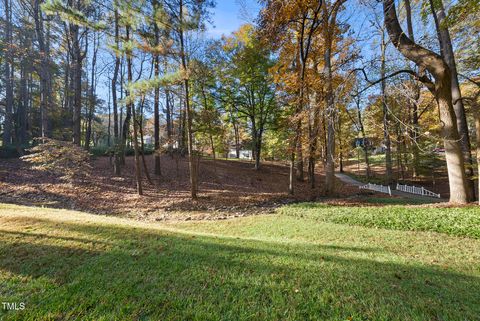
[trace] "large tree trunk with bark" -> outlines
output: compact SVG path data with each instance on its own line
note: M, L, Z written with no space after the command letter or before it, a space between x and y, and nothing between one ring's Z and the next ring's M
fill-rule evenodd
M475 189L474 178L473 163L468 125L466 118L465 108L463 102L459 83L457 70L452 43L449 30L446 24L446 15L444 7L443 0L438 1L434 3L430 0L431 7L435 22L441 50L441 54L450 69L451 75L451 87L453 108L455 112L462 150L464 157L464 161L467 166L466 169L468 193L469 200L473 201L475 198Z
M418 65L420 69L426 68L435 78L435 84L433 85L424 77L421 79L428 87L433 92L438 103L440 118L442 125L441 135L444 141L450 191L450 202L455 203L468 203L467 183L464 168L464 160L460 145L455 113L453 109L451 91L451 77L449 68L445 61L440 56L429 50L415 43L405 35L398 20L394 0L383 0L383 6L385 18L385 25L392 42L399 51L408 59Z

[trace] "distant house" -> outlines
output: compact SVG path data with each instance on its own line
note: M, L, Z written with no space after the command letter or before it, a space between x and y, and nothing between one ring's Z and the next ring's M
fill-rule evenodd
M252 160L253 158L252 152L251 150L247 150L243 149L239 151L239 158L242 159ZM230 148L228 154L228 158L236 158L237 154L236 153L236 149L234 148Z
M385 145L382 144L381 146L376 146L378 147L373 148L373 152L371 152L375 155L378 154L382 154L386 152L386 148Z
M355 138L352 144L354 148L362 147L362 148L366 146L366 147L371 148L372 146L371 140L367 137L365 138Z
M153 137L150 135L144 135L143 139L143 143L146 145L153 145L154 143Z

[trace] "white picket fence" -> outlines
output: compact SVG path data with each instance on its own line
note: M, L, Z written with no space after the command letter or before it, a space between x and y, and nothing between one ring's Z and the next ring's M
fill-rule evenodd
M410 186L406 185L402 185L397 183L396 189L403 192L415 194L424 196L428 196L432 197L441 198L440 194L435 193L428 190L423 187Z
M375 191L388 194L391 196L392 195L390 186L385 186L376 184L368 183L367 185L359 186L360 189L366 189Z

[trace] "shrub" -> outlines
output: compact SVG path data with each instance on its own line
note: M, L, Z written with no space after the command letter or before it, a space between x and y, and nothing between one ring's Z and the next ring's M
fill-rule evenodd
M8 145L0 147L0 158L6 159L9 158L18 158L23 153L21 152L29 147L25 145L16 146L14 145Z
M107 147L109 146L98 146L92 147L90 148L90 152L93 156L97 157L108 156L111 154L113 154L115 150L115 146ZM146 155L150 155L154 154L154 147L151 145L145 145L144 148L144 154ZM133 156L134 154L134 149L126 146L124 150L125 156Z

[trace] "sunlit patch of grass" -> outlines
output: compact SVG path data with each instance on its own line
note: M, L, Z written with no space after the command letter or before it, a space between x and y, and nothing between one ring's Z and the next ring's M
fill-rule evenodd
M345 207L330 206L317 203L300 203L279 208L278 212L283 215L287 215L298 216L312 220L341 224L354 225L369 227L400 230L423 231L430 231L444 233L451 235L462 236L480 239L480 209L478 206L462 207L447 207L405 206L395 205L380 207Z

